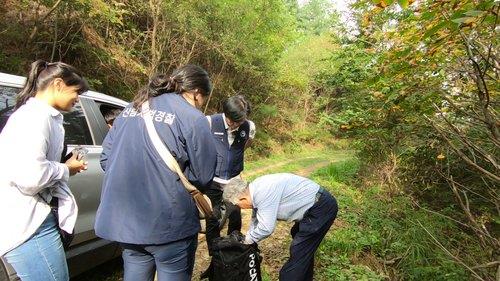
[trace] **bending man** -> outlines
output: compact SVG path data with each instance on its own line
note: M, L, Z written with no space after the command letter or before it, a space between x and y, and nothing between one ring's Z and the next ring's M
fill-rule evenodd
M243 209L253 209L252 221L245 238L245 244L257 243L272 234L275 228L277 220L296 221L291 230L292 240L290 248L290 257L280 271L279 280L294 281L300 281L313 280L314 254L336 217L338 209L336 199L327 191L314 182L306 178L288 173L280 173L261 176L249 184L240 179L234 179L225 187L223 195L224 201L232 203Z

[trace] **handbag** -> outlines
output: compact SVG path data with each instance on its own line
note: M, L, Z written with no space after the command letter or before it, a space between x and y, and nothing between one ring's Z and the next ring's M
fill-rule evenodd
M194 200L199 211L199 215L200 219L212 217L213 211L210 199L206 195L202 194L199 190L188 181L176 160L160 138L154 126L153 118L150 112L149 102L145 101L142 105L142 110L141 115L145 121L146 128L153 145L169 169L178 175L185 188Z

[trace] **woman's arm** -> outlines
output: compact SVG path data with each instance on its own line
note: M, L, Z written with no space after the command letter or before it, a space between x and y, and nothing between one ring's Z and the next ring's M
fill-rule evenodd
M250 147L252 143L254 138L255 138L256 131L256 127L254 122L250 120L246 120L249 122L249 137L246 142L244 148L245 151L248 147Z
M214 176L216 164L216 152L215 145L213 142L212 134L209 128L209 123L205 117L200 117L195 123L191 132L186 138L189 161L188 177L189 181L203 192L211 183Z
M18 136L12 149L12 157L11 162L8 166L10 171L10 181L23 193L29 195L34 195L38 193L43 189L51 186L60 181L67 182L70 174L68 168L65 164L58 161L48 161L47 154L50 144L51 139L50 134L50 116L43 118L29 118L26 116L15 116L14 124L9 127L15 131L8 132L9 134Z

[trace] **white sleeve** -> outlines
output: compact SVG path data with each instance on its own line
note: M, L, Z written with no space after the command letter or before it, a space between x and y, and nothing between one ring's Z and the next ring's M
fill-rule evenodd
M255 137L256 131L256 127L254 122L250 120L248 120L249 124L249 137L250 139L254 139Z
M260 194L258 200L254 195L253 199L257 199L254 202L255 206L253 207L257 209L255 216L255 221L252 217L252 222L248 232L245 239L247 243L251 241L256 243L266 238L271 235L274 231L276 226L277 220L277 215L281 198L281 194L273 191L274 192L267 192Z
M56 182L67 182L69 178L69 168L64 164L57 161L49 161L46 157L48 148L50 144L50 138L49 134L50 130L50 121L46 118L28 118L28 116L17 116L16 120L15 129L9 133L12 137L17 135L16 146L20 149L14 149L13 154L14 158L9 166L10 173L9 180L12 183L23 193L29 195L34 195L40 192L44 188L53 186Z

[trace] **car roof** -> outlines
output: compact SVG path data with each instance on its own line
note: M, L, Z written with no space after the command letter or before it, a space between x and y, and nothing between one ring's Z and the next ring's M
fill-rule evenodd
M26 79L25 77L14 75L3 73L0 72L0 85L12 87L16 88L20 88L24 87ZM87 97L100 101L112 103L118 105L124 106L128 105L128 102L118 98L107 95L97 92L89 90L81 95Z

